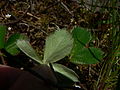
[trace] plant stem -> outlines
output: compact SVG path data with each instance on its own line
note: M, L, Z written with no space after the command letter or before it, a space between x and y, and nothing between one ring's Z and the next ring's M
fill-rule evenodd
M0 50L0 57L3 65L7 65L4 59L3 54Z

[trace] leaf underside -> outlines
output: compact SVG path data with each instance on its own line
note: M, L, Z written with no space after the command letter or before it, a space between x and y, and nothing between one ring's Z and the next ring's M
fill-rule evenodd
M25 40L18 40L17 43L17 45L21 51L25 53L26 55L34 60L40 64L42 64L42 59L41 61L40 57L35 51L30 44L29 41Z
M57 61L63 58L70 53L73 46L73 40L71 34L65 30L58 30L60 31L56 31L53 35L52 33L49 37L47 37L45 46L44 57L44 61L43 59L44 63L52 63Z
M56 63L52 64L55 71L65 76L71 80L75 82L79 82L78 77L78 76L73 70L66 67L66 66L59 64L54 64Z

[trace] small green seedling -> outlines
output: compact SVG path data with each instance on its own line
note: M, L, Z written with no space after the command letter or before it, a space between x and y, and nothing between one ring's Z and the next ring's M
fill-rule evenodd
M37 54L30 44L27 37L24 35L17 33L16 33L12 35L6 40L5 41L5 36L7 31L6 26L0 26L0 49L3 50L3 49L9 53L10 54L14 56L14 55L18 55L20 53L20 49L21 50L28 56L37 62L42 66L48 65L47 66L53 65L52 66L55 71L56 72L62 75L70 80L70 81L75 82L79 82L78 77L78 75L72 70L68 68L67 67L60 64L57 64L56 62L63 58L67 55L70 54L71 50L73 46L73 42L72 35L68 32L65 30L60 30L56 31L53 35L52 33L48 38L47 36L46 42L44 54L44 57L42 61L40 57L38 54Z
M17 40L17 45L21 51L22 51L28 56L37 62L41 65L45 65L43 64L50 66L51 64L55 72L57 72L68 78L74 82L79 82L77 74L72 70L68 68L67 67L60 64L55 63L71 53L71 62L77 64L93 64L97 63L102 59L102 55L103 53L99 48L91 47L86 47L90 41L91 40L91 36L90 32L89 32L82 28L77 27L73 29L72 34L68 33L67 31L63 29L64 30L58 30L54 32L54 33L47 37L45 45L44 56L42 61L39 55L38 55L27 40ZM71 51L72 49L72 53Z
M25 40L17 40L17 43L16 43L20 50L26 54L28 56L37 62L41 65L46 65L50 66L52 65L53 70L58 73L64 76L69 79L73 82L79 82L78 77L78 75L71 69L67 68L67 67L60 64L55 63L60 60L66 56L69 55L72 49L73 45L73 39L71 34L64 29L60 30L62 29L55 31L55 32L47 37L45 45L44 56L43 60L41 60L40 56L37 54L30 44L29 41ZM64 84L66 84L65 81L64 82L63 80Z
M7 41L5 39L6 31L6 27L4 26L0 26L0 49L4 49L9 53L12 55L17 55L20 51L20 50L26 54L28 56L34 60L41 65L46 65L52 68L54 72L60 73L56 75L60 76L61 75L67 78L66 80L68 80L68 79L73 82L79 82L78 78L79 78L77 74L71 69L70 69L63 65L56 63L58 61L62 59L66 56L70 54L71 55L71 59L69 60L73 63L78 64L93 64L97 63L102 59L102 55L103 53L99 48L91 47L87 47L91 39L91 34L85 29L77 27L73 29L72 34L71 34L64 29L61 29L56 31L52 34L47 37L46 40L44 54L43 61L40 57L32 47L29 42L27 37L21 34L15 34L11 35ZM62 79L63 81L61 82L64 82L64 79ZM65 83L66 85L66 82Z

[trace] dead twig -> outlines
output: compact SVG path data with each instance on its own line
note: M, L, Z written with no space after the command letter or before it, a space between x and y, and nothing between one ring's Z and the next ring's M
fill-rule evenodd
M43 10L38 13L43 13L47 11L49 9L58 4L59 4L60 1L56 1L58 2L54 2L54 3Z
M60 3L65 9L69 14L73 16L73 14L69 9L62 1L58 0L59 3L60 1Z
M47 35L49 34L43 30L38 26L36 26L30 23L23 20L21 21L29 25L30 26L35 28L36 29L40 30Z

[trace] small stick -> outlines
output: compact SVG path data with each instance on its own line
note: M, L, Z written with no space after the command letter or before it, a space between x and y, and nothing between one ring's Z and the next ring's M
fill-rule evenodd
M67 12L73 16L73 14L69 9L62 1L58 0L59 3L60 1L60 4L64 7Z

